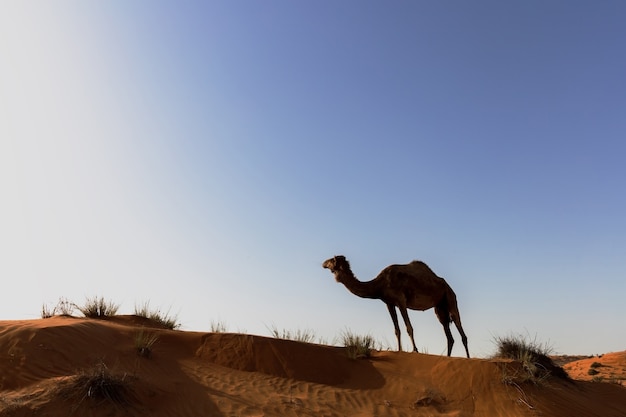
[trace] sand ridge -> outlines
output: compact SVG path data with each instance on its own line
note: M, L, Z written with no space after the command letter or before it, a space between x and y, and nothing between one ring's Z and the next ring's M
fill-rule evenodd
M134 316L118 316L106 320L66 317L0 322L0 416L264 416L544 416L626 417L626 389L616 384L579 381L552 380L544 386L504 384L503 373L517 365L509 361L459 358L400 352L375 352L370 359L351 360L340 347L318 345L244 334L191 332L162 329L151 322ZM97 368L125 378L133 392L128 406L100 403L86 396L68 396L66 389L80 373ZM135 337L141 331L155 333L158 337L150 358L137 356ZM616 355L614 366L626 364L626 358Z

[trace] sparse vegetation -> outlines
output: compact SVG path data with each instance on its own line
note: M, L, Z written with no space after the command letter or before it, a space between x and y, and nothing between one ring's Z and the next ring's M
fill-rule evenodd
M369 358L374 347L375 342L373 337L370 335L357 335L346 329L341 336L343 346L345 347L347 356L353 359Z
M41 318L49 318L60 315L63 316L72 316L73 312L77 308L75 304L71 302L66 299L61 297L54 308L50 309L45 303L42 307Z
M223 333L227 332L227 326L221 321L211 321L210 328L211 332L216 333Z
M178 321L177 316L170 316L169 310L163 314L160 309L152 310L150 309L149 302L145 302L142 306L135 306L134 314L140 317L144 317L156 322L165 328L173 330L178 329L181 325Z
M53 310L51 310L45 303L42 307L41 314L41 318L45 319L46 318L50 318L54 316Z
M440 407L446 404L447 400L443 394L431 388L429 388L419 394L417 399L410 407L411 409L416 410L422 407Z
M588 370L587 374L592 376L595 375L599 374L599 371L593 367Z
M315 335L313 331L308 329L304 330L299 329L295 331L285 330L287 329L279 330L274 324L269 330L274 338L290 340L307 343L314 343L315 339Z
M110 301L105 301L104 297L91 297L93 298L88 298L83 306L77 306L78 310L86 317L91 318L104 318L114 316L116 315L119 309L119 305L114 303Z
M155 344L158 340L158 335L153 332L147 332L143 327L135 336L135 345L137 353L140 357L150 358L152 354L152 349Z
M599 362L593 362L590 366L590 368L598 368L604 366Z
M76 401L80 403L86 399L95 401L98 406L107 403L118 406L127 406L131 405L133 397L131 386L131 377L126 374L119 375L111 373L104 363L100 362L93 369L81 372L72 378L60 388L64 397Z
M552 375L561 378L568 378L567 374L563 368L555 364L549 356L552 352L552 348L548 344L537 342L536 337L533 339L520 335L516 336L497 337L494 339L497 349L494 357L510 359L520 362L522 369L511 370L505 366L503 370L503 381L510 384L515 381L522 382L531 382L537 385L541 384Z

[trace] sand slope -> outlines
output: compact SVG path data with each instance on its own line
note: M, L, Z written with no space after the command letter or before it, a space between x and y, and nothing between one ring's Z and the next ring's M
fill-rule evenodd
M174 331L155 328L149 322L133 316L120 316L107 320L61 317L37 320L0 322L0 416L354 416L586 416L611 417L626 416L626 389L616 384L553 380L546 386L536 387L531 384L509 385L502 382L504 374L516 368L516 363L489 360L452 358L410 353L378 352L369 360L348 359L342 348L308 344L249 335ZM130 405L122 406L92 398L72 385L78 375L95 370L122 377L132 391L128 398ZM149 359L137 355L135 338L141 330L156 333L159 338ZM626 363L622 355L621 366Z
M616 383L626 384L626 351L620 352L607 353L598 357L587 358L568 363L564 367L568 373L573 378L583 380L598 380Z

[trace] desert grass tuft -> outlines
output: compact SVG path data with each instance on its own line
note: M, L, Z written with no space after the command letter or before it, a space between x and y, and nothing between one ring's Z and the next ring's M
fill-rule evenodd
M525 382L531 382L537 385L544 383L549 377L553 376L568 380L568 375L564 369L553 362L549 355L553 353L552 347L545 343L538 342L536 337L532 338L521 335L510 335L503 337L495 337L494 342L496 346L496 352L493 358L502 358L515 360L521 363L522 369L511 372L505 371L503 377L503 381L509 383L514 381Z
M369 358L374 348L375 342L374 338L370 335L359 335L355 334L349 330L344 330L341 335L341 340L343 345L346 349L347 356L352 359L356 359Z
M54 316L72 316L72 315L77 307L75 304L64 298L60 297L55 307L51 308L44 304L42 307L41 316L43 318L50 318Z
M227 327L224 322L220 321L214 321L212 320L210 324L210 331L213 333L224 333L228 331Z
M46 319L46 318L50 318L54 316L53 309L50 309L45 303L42 307L41 314L41 318Z
M77 306L78 310L86 317L91 318L102 318L111 317L116 315L119 309L119 305L114 303L111 301L105 301L104 297L88 297L84 305L82 306Z
M142 306L135 305L134 314L137 316L150 319L165 328L173 330L178 329L181 325L178 321L177 316L171 316L169 310L165 313L158 309L150 309L149 302L145 302Z
M274 325L269 329L271 334L274 338L287 340L291 340L299 342L310 343L314 343L316 338L315 334L312 330L306 329L305 330L299 329L292 331L285 329L280 330Z
M92 369L82 371L73 377L60 388L62 396L79 404L86 400L94 401L98 405L109 404L126 407L131 405L134 398L131 383L132 377L126 374L113 374L102 361Z
M135 346L137 353L140 357L150 358L152 354L153 346L155 345L159 338L157 334L153 332L148 332L143 328L138 332L136 333L134 338Z

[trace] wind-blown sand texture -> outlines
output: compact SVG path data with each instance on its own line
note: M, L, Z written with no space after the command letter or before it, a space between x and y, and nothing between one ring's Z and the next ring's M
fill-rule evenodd
M611 417L626 416L626 389L618 384L552 379L542 387L531 384L505 384L502 377L520 364L499 360L453 358L413 353L375 352L371 359L348 359L343 348L318 345L242 334L189 332L159 329L150 321L133 316L118 316L105 320L65 317L34 320L0 322L0 416L173 416L359 416L560 416ZM67 392L79 375L95 369L123 377L132 392L126 406L98 400L81 391ZM159 338L149 358L138 356L135 338L141 330L156 333ZM622 352L620 366L624 367L626 361Z

